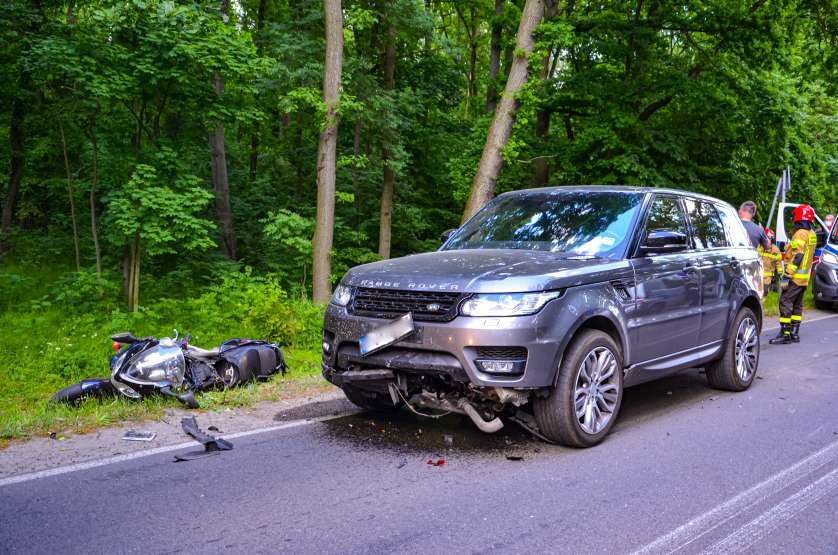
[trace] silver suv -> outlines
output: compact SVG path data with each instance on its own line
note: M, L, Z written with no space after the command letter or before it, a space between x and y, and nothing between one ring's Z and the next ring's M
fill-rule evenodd
M406 404L412 409L451 411L466 414L484 431L494 432L510 417L551 441L578 447L595 445L607 435L619 414L624 388L703 365L711 387L741 392L750 386L757 371L760 347L762 266L733 207L717 199L677 190L624 187L561 187L510 192L498 196L459 229L449 233L440 250L362 265L350 270L337 287L324 319L322 372L325 378L341 388L354 404L372 410L395 410Z

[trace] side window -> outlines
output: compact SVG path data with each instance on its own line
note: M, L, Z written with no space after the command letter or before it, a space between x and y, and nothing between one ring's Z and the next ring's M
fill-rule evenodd
M717 210L721 216L729 245L736 247L751 247L750 241L742 223L734 209L726 205L716 205Z
M676 197L660 196L655 198L651 206L647 218L646 229L646 233L657 230L663 230L676 231L687 235L687 227L683 212Z
M688 199L685 202L692 227L694 231L694 239L696 244L696 248L705 249L724 247L729 246L726 236L724 225L714 205L707 202Z

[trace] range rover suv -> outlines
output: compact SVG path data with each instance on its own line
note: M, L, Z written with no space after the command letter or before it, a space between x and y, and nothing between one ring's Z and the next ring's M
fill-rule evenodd
M508 416L550 441L583 448L600 442L610 431L620 410L624 388L666 376L687 368L703 367L711 387L734 391L746 390L755 378L759 362L762 288L761 264L733 207L717 199L677 190L605 186L532 189L501 194L449 236L439 250L353 267L337 286L324 318L322 371L355 405L374 410L396 409L406 404L416 412L440 411L467 414L479 428L490 433L501 428Z

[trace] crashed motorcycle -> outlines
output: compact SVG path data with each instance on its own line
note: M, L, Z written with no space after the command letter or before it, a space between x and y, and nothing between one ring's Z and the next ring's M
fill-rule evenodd
M175 398L191 409L199 407L193 392L222 388L228 388L285 372L287 368L281 351L278 345L264 341L248 339L230 339L210 351L190 344L188 335L180 340L176 329L174 338L136 337L128 332L111 336L115 353L110 360L111 377L87 379L62 389L51 397L54 402L75 403L85 398L121 395L134 399L156 394Z

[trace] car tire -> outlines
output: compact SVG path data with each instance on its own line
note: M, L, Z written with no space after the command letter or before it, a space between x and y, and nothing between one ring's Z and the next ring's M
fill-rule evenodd
M345 385L341 388L348 400L360 408L371 411L378 412L391 412L399 410L404 403L400 401L398 405L394 405L389 395L360 389L350 386Z
M827 302L815 299L815 307L820 310L834 310L836 306L834 303Z
M722 356L705 367L705 373L710 386L716 389L739 392L748 389L754 380L758 369L760 349L759 328L757 317L751 309L744 307L740 309L731 327L732 332L728 338ZM739 357L743 347L746 352Z
M533 403L534 414L540 431L547 439L566 446L583 448L597 445L608 435L618 416L623 394L623 361L620 347L610 335L598 330L585 330L576 337L566 351L559 368L556 383L547 397L537 397ZM586 381L586 377L597 381Z

